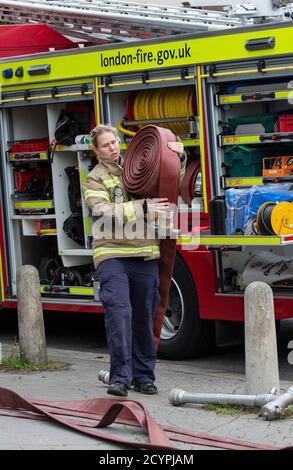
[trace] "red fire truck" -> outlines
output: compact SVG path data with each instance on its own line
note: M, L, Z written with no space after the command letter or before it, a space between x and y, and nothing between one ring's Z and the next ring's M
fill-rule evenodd
M264 159L272 158L271 170L280 170L279 158L288 165L293 154L293 115L290 86L293 67L293 24L284 22L168 37L0 59L1 98L0 102L1 156L1 197L0 230L1 267L0 276L2 307L16 308L16 270L22 264L32 264L39 269L43 306L45 310L92 312L103 313L102 307L94 291L98 280L92 264L90 215L81 195L81 187L94 162L88 135L94 123L107 123L119 127L122 153L139 127L151 122L168 127L183 140L188 157L188 179L179 198L186 200L186 193L200 208L200 231L183 234L178 238L178 247L169 298L159 350L161 357L180 359L209 353L216 343L217 333L221 328L244 320L244 289L251 280L266 280L274 290L276 320L293 317L293 287L289 266L293 257L293 223L291 219L291 175L278 172L263 176ZM56 124L63 112L70 116L78 126L76 141L68 145L55 144Z

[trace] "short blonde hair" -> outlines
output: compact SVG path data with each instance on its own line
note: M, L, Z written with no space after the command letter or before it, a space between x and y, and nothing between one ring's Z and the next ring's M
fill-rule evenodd
M91 142L94 148L98 149L98 138L103 134L109 132L113 133L118 141L119 143L120 141L120 139L117 132L117 129L109 125L103 125L101 124L92 129L90 134Z

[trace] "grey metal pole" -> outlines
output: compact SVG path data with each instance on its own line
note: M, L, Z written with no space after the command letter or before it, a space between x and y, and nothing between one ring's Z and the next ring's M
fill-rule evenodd
M170 391L169 397L169 401L175 406L182 405L187 403L200 404L209 403L225 405L241 405L254 407L255 406L261 406L275 399L277 395L270 393L271 394L249 395L218 394L200 393L193 393L187 392L183 390L178 389L174 389Z
M287 391L283 394L279 396L274 400L264 405L261 409L260 415L266 420L272 420L277 419L284 415L285 410L288 405L293 404L293 386L290 386Z
M20 357L27 362L45 367L47 364L47 357L46 342L43 315L41 300L39 276L37 269L33 266L29 265L24 265L19 268L16 275L17 291L18 315L19 344L20 350Z
M263 282L253 282L246 288L244 297L245 309L245 358L246 380L246 390L247 394L259 394L268 393L272 388L276 388L278 395L280 389L276 335L273 296L272 290L270 286Z

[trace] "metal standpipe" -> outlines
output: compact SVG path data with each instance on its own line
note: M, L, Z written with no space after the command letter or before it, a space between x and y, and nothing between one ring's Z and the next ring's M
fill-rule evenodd
M276 395L274 393L255 395L247 395L221 394L197 393L193 393L187 392L183 390L177 389L172 389L169 395L169 399L170 403L176 406L183 405L187 403L199 404L210 403L224 405L241 405L253 407L258 406L262 406L276 399Z
M109 371L105 370L103 370L103 369L99 371L98 376L98 380L108 385L109 383L109 379L110 375Z
M286 407L289 405L293 405L293 386L290 386L287 391L283 394L277 397L272 401L264 405L261 409L260 416L265 420L273 420L281 418L284 415Z

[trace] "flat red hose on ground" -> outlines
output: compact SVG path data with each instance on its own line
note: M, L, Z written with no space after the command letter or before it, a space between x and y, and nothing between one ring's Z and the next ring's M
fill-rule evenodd
M189 430L167 425L158 425L141 402L122 398L96 398L84 400L51 401L34 399L23 396L9 389L0 387L0 415L14 417L39 420L50 420L95 438L143 449L168 450L179 449L170 442L175 441L190 444L230 450L277 450L281 448L273 446L226 438L203 433L198 433ZM148 437L148 442L138 441L137 439L131 440L100 430L114 423L140 427Z

